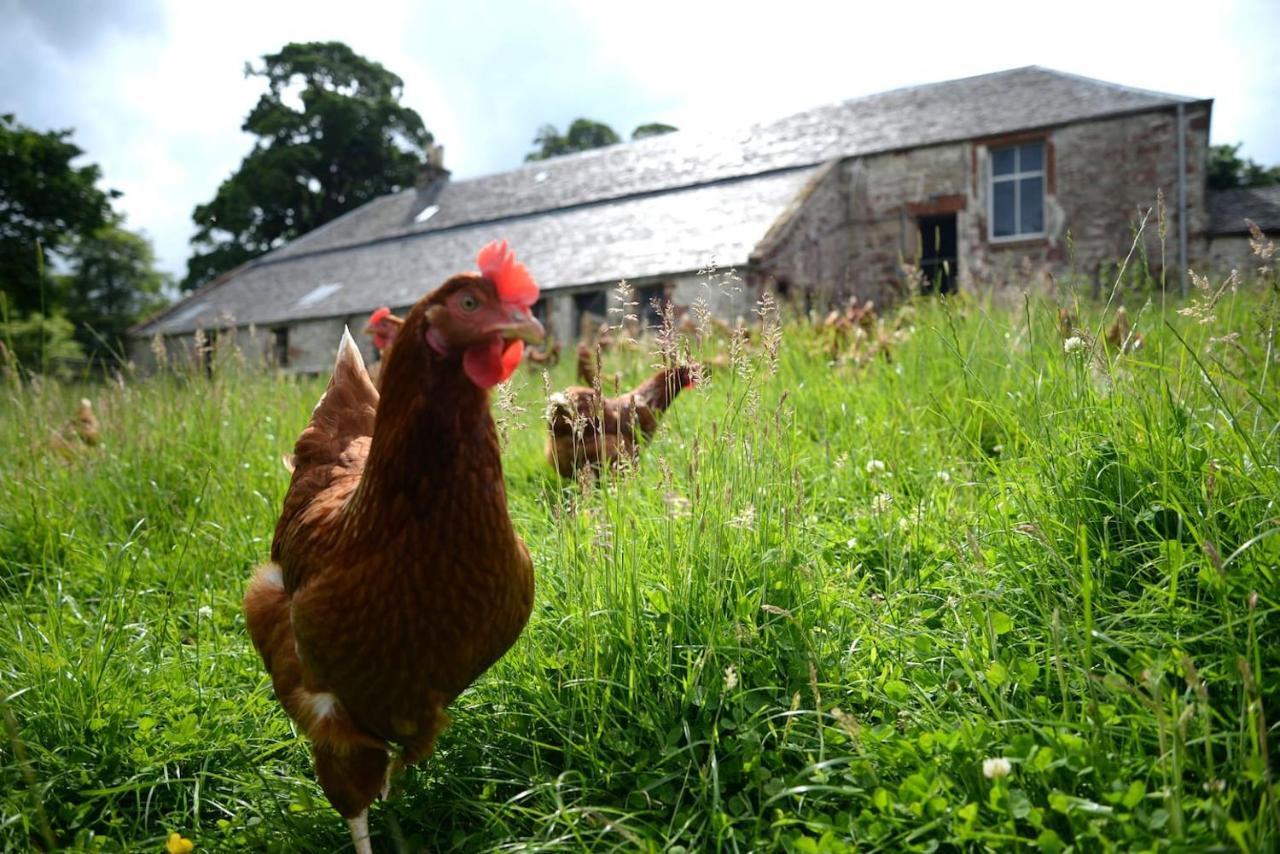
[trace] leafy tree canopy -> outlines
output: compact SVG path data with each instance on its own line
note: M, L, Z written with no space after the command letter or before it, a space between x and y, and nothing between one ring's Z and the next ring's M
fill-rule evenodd
M674 126L658 122L653 122L637 126L633 131L631 137L633 141L655 136L659 136L679 130Z
M120 194L99 190L96 185L102 174L95 164L75 166L72 162L84 152L70 140L71 130L39 132L18 123L12 114L0 116L0 301L5 311L19 315L54 308L58 297L48 291L41 252L65 259L67 249L78 237L92 233L106 222L111 214L110 200Z
M89 354L107 357L122 353L126 330L138 319L164 303L163 291L169 278L155 269L155 257L151 244L145 237L125 229L120 218L116 217L89 235L79 238L73 248L70 274L61 278L62 303L69 320L75 324L78 338Z
M542 125L533 141L538 148L525 156L526 162L539 161L563 155L616 144L621 141L621 137L607 124L584 118L578 118L571 123L563 136L553 124ZM678 129L673 126L659 123L649 123L638 126L632 133L632 141L671 132Z
M1209 150L1208 181L1210 189L1221 190L1280 184L1280 165L1267 168L1250 159L1241 157L1239 153L1242 143L1213 145Z
M615 144L621 141L617 133L607 124L584 118L578 118L571 123L565 134L561 135L557 128L550 124L542 125L533 141L538 149L527 154L525 158L526 162L546 160L553 157Z
M60 315L46 316L37 310L24 318L0 317L0 375L5 369L53 375L63 379L73 379L83 365L84 353L74 336L74 327L70 321Z
M401 105L403 80L382 66L359 55L340 42L289 43L280 52L264 56L261 69L246 65L246 75L264 78L267 88L241 128L259 137L237 172L221 184L213 200L196 208L193 215L197 228L184 288L193 288L236 266L309 231L377 197L412 186L427 148L433 140L416 111Z

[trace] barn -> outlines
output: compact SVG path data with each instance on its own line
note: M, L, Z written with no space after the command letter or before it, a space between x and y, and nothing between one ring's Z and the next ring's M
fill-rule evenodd
M454 272L473 268L476 248L495 238L507 238L543 285L537 312L560 340L573 339L588 321L605 317L617 282L627 279L648 308L655 299L687 305L701 298L725 318L748 314L763 286L822 305L854 296L886 304L920 290L979 290L1030 270L1102 280L1130 247L1137 213L1163 194L1168 224L1164 257L1176 271L1207 256L1212 226L1205 172L1212 100L1141 90L1035 66L863 96L730 132L679 132L528 164L497 174L452 181L438 152L424 165L417 188L379 198L232 271L135 327L131 354L145 368L157 336L181 351L216 333L234 331L242 346L265 354L286 371L326 371L344 323L358 329L375 306L406 307Z

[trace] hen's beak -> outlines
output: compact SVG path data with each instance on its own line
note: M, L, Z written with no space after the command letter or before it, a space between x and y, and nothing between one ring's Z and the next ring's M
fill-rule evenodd
M510 307L510 322L496 324L490 328L490 332L499 333L506 340L514 340L518 339L530 344L539 344L545 339L545 331L542 325L532 314L529 309Z

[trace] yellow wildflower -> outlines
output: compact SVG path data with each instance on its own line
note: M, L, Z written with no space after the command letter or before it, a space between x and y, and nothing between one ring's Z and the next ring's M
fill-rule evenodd
M165 848L167 854L190 854L195 848L194 844L191 840L184 838L179 832L171 832L166 843Z

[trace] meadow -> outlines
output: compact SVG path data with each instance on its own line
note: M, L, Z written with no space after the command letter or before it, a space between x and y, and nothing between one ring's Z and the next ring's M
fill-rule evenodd
M571 358L545 378L523 368L497 402L512 515L533 556L539 585L531 623L514 649L456 703L435 757L405 776L395 799L371 811L375 849L483 851L1274 850L1280 847L1280 637L1280 385L1276 343L1280 293L1271 271L1237 288L1194 289L1191 302L1127 292L1123 298L1144 342L1136 353L1118 354L1103 339L1116 305L1057 294L916 301L884 320L891 358L848 359L811 321L782 311L701 388L681 395L635 469L591 483L559 480L543 460L547 393L572 382ZM307 746L281 710L246 634L239 601L252 568L265 559L288 476L281 464L326 382L255 371L224 350L210 377L184 368L89 387L5 380L0 415L0 843L5 849L160 850L175 831L201 851L349 851L349 832L315 785ZM104 442L67 458L47 446L83 394L94 399ZM649 372L653 356L613 351L604 362L628 387ZM1076 311L1081 332L1064 343L1057 311Z

